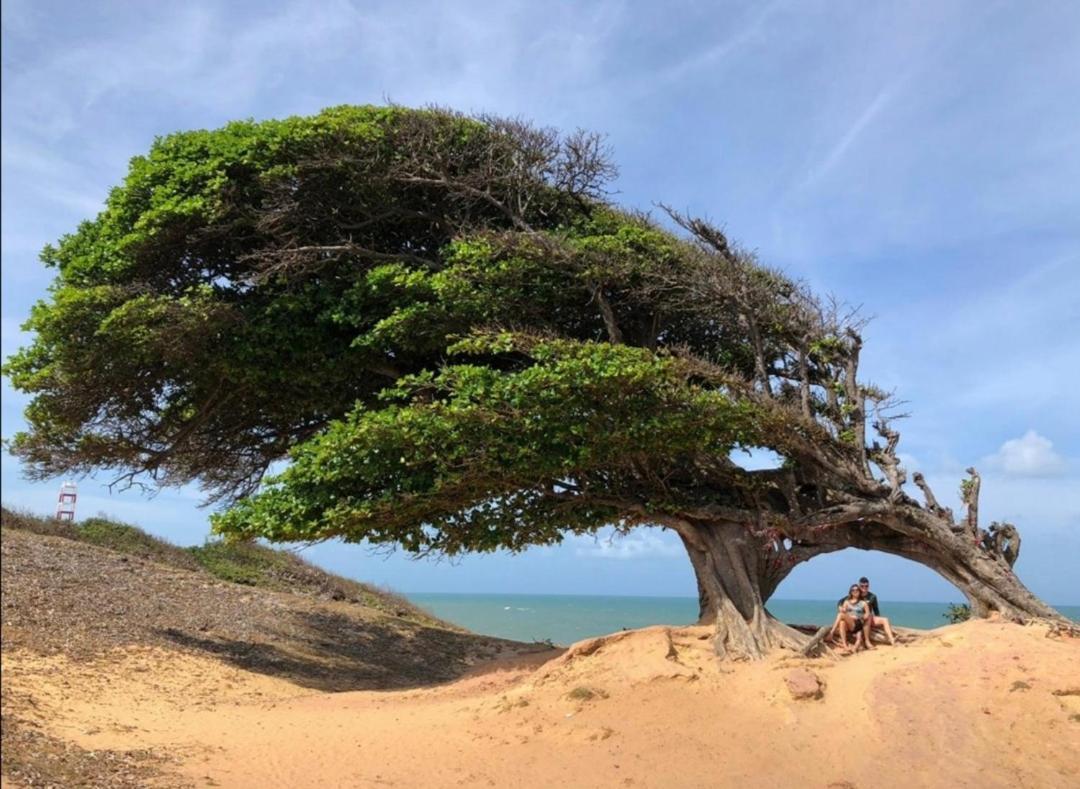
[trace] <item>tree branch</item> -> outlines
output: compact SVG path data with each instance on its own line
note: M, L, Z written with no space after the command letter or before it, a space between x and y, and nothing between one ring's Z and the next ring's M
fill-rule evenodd
M846 359L846 373L845 378L846 404L851 411L850 416L850 426L854 433L854 439L859 455L860 465L869 477L866 448L865 407L865 397L862 393L857 378L857 374L862 343L861 335L849 327L847 334L851 342Z
M974 467L970 467L966 470L970 477L963 481L961 487L961 493L963 502L966 507L965 525L969 537L977 541L979 536L978 521L978 502L981 483L981 478Z
M899 464L895 451L900 438L899 432L891 428L884 416L875 421L874 426L879 435L886 439L886 445L883 449L875 441L871 459L881 467L891 488L890 500L896 501L903 495L902 486L906 480L906 474Z
M593 295L596 300L609 337L609 341L613 344L623 344L624 340L622 331L619 327L613 310L603 291L603 285L597 285L593 290Z
M913 480L923 493L927 507L930 511L949 522L950 524L954 523L954 516L951 510L940 505L921 472L915 472L913 476Z

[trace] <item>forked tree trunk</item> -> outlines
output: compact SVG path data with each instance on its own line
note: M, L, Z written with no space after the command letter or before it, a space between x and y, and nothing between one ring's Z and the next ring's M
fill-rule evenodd
M770 615L764 605L795 566L818 555L851 547L892 553L931 568L963 592L968 599L974 616L983 617L995 612L1015 622L1039 618L1068 621L1027 589L1004 560L958 533L937 528L914 535L903 524L853 523L820 532L813 544L803 539L796 545L767 536L758 536L743 523L682 519L668 524L679 534L689 554L698 586L701 624L716 624L715 649L718 656L733 659L758 659L776 647L801 648L809 639ZM839 587L845 588L849 579L839 579Z
M673 528L681 537L691 559L698 585L700 610L699 623L716 625L715 650L721 658L740 659L760 659L771 649L782 646L798 649L805 640L805 636L777 620L766 611L764 603L795 564L810 556L799 556L755 535L742 524L720 521L682 521Z

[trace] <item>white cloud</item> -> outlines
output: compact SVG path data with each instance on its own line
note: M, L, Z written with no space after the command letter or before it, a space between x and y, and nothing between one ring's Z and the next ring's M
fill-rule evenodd
M613 531L609 534L600 534L593 538L576 538L575 555L581 557L627 560L632 559L679 556L684 555L684 550L674 535L654 529L639 529L623 536Z
M1054 451L1052 442L1032 429L1027 431L1022 437L1005 441L996 454L986 457L985 462L990 468L999 469L1009 475L1039 477L1056 475L1064 471L1066 464L1064 458Z
M985 527L993 521L1008 521L1019 527L1028 547L1040 541L1050 540L1080 530L1080 478L1071 473L1054 476L1021 475L1004 471L1000 466L986 465L988 457L978 467L982 475L979 512L981 525ZM964 507L959 496L960 481L966 476L962 468L954 467L946 469L938 467L924 470L926 479L940 504L951 508L958 517L962 516ZM923 497L910 481L907 492L921 503Z

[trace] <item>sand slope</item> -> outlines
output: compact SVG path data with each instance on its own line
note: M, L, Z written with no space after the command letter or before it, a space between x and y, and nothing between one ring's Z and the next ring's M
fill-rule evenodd
M790 787L1077 787L1080 779L1080 642L1050 637L1044 627L972 622L935 631L915 643L839 659L803 660L779 656L759 664L720 664L709 655L708 628L651 628L576 646L558 658L520 657L479 667L471 676L440 686L401 691L320 692L209 658L156 647L123 648L90 663L18 652L5 655L3 680L9 692L32 698L34 719L51 736L90 750L147 751L167 760L159 784L242 787L365 786ZM795 666L809 667L825 684L823 699L795 701L784 680Z
M441 621L398 598L309 568L297 584L295 561L283 563L292 575L285 591L227 582L175 561L190 556L176 547L150 543L157 553L147 555L90 544L62 524L23 516L0 511L0 593L4 680L0 689L0 765L4 787L13 779L24 785L136 787L170 764L171 752L125 745L114 751L80 747L73 739L51 734L51 710L63 711L68 701L92 703L95 695L142 704L162 699L185 707L221 704L223 700L258 700L263 677L289 692L407 689L453 681L491 657L554 651L542 644L527 644L477 635ZM131 728L121 711L107 726L121 732ZM145 535L133 547L142 549L151 538Z

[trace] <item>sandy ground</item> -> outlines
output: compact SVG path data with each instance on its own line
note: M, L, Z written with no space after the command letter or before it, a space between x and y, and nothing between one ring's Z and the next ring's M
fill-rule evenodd
M708 628L651 628L577 646L557 657L528 656L489 663L450 684L405 691L321 692L213 659L157 647L124 648L91 663L19 652L5 653L4 685L12 695L30 700L29 713L48 735L88 750L140 751L166 761L159 785L279 787L727 787L1078 787L1080 779L1080 641L1047 637L1045 628L973 622L936 630L918 642L837 659L804 660L781 656L756 664L721 664L709 655ZM800 665L813 671L825 686L821 699L794 700L785 679Z

